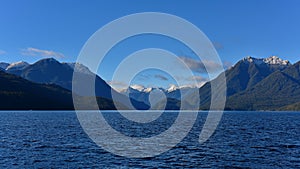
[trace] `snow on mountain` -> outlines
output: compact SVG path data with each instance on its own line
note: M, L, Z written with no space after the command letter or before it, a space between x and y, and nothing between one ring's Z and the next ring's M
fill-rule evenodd
M181 90L192 89L202 87L200 86L193 86L189 85L177 86L173 84L169 85L171 86L166 90L168 93L174 92L172 91Z
M145 88L143 91L147 93L151 92L153 89L154 88L148 87L150 88Z
M5 70L10 64L9 63L1 62L0 63L0 69L1 69Z
M168 87L167 92L171 92L176 90L180 88L179 87L173 84L171 84L169 88Z
M259 65L263 63L264 63L263 59L259 59L249 56L246 57L242 60L245 62L254 63Z
M5 71L6 69L6 71L11 70L21 70L25 68L31 64L28 63L23 61L19 61L19 62L12 63L6 67Z
M271 65L288 66L292 64L287 60L284 60L276 56L272 56L267 58L256 58L249 56L248 56L243 59L244 62L254 63L258 65L265 63L266 64Z
M135 84L136 85L131 85L130 88L137 90L141 92L145 90L145 87L144 86Z
M271 57L263 59L265 63L269 64L278 65L291 65L291 64L288 60L284 60L276 56L271 56Z
M135 84L133 85L131 85L130 88L134 89L140 92L143 92L148 93L154 90L154 89L156 89L151 87L147 88L141 85Z
M155 90L159 90L165 93L170 93L179 89L179 90L184 89L192 88L194 87L186 86L179 86L172 84L171 84L169 88L166 89L158 87L149 87L147 88L141 85L135 84L133 85L132 85L127 89L122 90L121 93L127 93L138 92L149 93Z

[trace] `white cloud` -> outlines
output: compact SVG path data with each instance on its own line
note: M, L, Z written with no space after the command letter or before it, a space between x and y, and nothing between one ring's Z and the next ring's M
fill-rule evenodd
M57 52L48 50L45 50L29 47L25 49L23 49L21 50L21 54L27 56L34 56L49 57L61 58L66 57L61 53Z
M219 72L220 65L217 63L213 61L202 61L193 59L188 57L182 56L180 58L193 72L202 73L207 73L206 67L209 70L213 70L217 68L216 72ZM232 63L228 62L224 62L222 66L226 69L232 65Z
M212 42L216 50L220 50L225 48L224 47L220 42L215 41L213 42Z
M169 79L166 77L162 75L158 74L154 75L154 77L160 80L164 81L168 81Z
M0 50L0 55L3 55L7 53L6 51L2 50Z
M192 71L202 73L206 73L206 71L205 67L203 63L197 60L195 60L191 58L185 57L181 56L183 57L180 57L180 58Z

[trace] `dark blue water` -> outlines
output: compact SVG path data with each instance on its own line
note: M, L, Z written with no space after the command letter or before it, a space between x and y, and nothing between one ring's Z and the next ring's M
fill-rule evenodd
M198 139L203 123L206 117L206 114L199 114L196 122L189 135L180 143L172 149L158 156L144 159L131 159L124 157L117 156L103 150L90 140L81 127L74 112L0 112L0 168L102 168L300 168L300 113L292 112L225 112L220 124L214 134L208 141L203 144L199 144ZM166 129L173 122L176 117L177 113L167 113L158 121L156 121L153 127L143 126L139 128L139 135L133 128L131 124L124 120L120 120L118 115L113 113L105 116L115 128L129 135L138 136L144 136L140 133L156 133Z

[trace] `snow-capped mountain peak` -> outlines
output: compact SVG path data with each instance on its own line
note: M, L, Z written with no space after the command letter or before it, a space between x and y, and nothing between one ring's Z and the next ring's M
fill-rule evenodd
M242 60L245 62L246 62L258 64L258 65L264 63L263 59L260 59L249 56L246 57Z
M286 66L291 65L291 64L288 60L284 60L280 58L277 56L271 56L267 58L256 58L249 56L248 56L243 59L244 62L254 63L258 65L263 64L273 65Z
M142 92L146 89L145 88L144 86L135 84L136 85L131 85L130 88L137 90L141 92Z
M153 89L154 88L148 87L150 88L145 88L143 91L147 93L151 92Z
M132 85L128 88L131 89L129 88L136 90L140 92L149 93L155 90L160 90L164 92L167 91L163 88L155 87L147 87L149 88L142 86L144 85L133 84L135 85Z
M171 84L169 88L166 90L169 92L175 91L175 90L179 89L179 87L173 84Z
M132 85L127 89L123 90L122 93L128 92L128 90L132 89L139 92L148 93L149 93L155 90L159 90L165 93L170 93L179 89L179 90L184 89L193 88L195 87L187 86L178 86L174 84L170 84L170 87L166 89L165 88L157 87L149 87L147 88L142 85L138 85L136 85L138 84ZM133 92L132 90L130 91Z
M269 64L278 65L291 65L291 64L288 60L284 60L276 56L271 56L271 57L263 59L265 63Z
M6 70L17 69L23 69L31 64L28 63L23 61L18 61L20 62L11 63L8 67L7 65Z

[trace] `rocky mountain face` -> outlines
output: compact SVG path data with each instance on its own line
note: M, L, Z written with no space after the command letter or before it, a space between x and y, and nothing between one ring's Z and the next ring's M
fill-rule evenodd
M1 62L0 63L0 70L5 71L5 70L10 64L9 63Z
M256 110L273 110L278 109L282 107L296 103L300 101L300 62L298 62L293 65L291 65L286 68L282 70L278 70L274 72L262 80L257 83L256 85L249 88L241 92L235 94L228 98L227 106L229 109Z
M268 58L260 59L249 57L244 58L232 67L224 72L226 77L227 85L227 98L226 109L241 110L273 110L293 102L297 101L299 94L297 95L299 84L297 69L299 62L293 65L288 61L273 56ZM210 82L209 82L199 89L201 100L201 107L208 110L210 103ZM218 81L218 78L214 79ZM291 98L284 98L289 97Z

